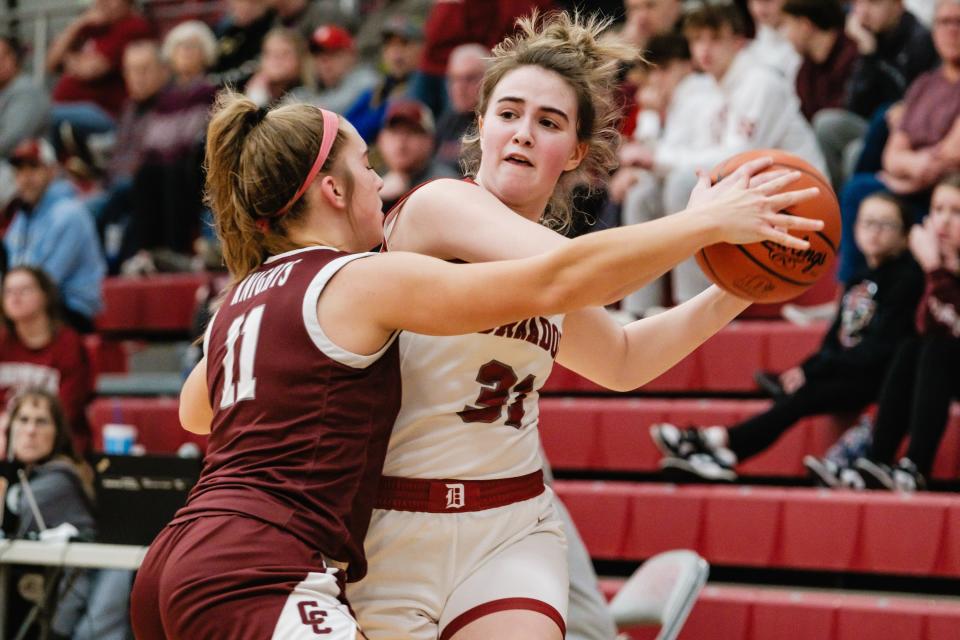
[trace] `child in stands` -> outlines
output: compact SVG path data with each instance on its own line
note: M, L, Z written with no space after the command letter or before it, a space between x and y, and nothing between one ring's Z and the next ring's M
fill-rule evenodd
M853 487L885 489L909 492L924 488L932 468L935 455L947 423L950 402L960 394L960 173L954 172L940 180L933 193L931 211L923 223L912 230L909 241L910 249L926 275L926 287L916 317L919 336L904 342L896 353L881 390L873 444L867 456L856 461L854 466L860 477L847 473ZM905 456L893 467L893 460L906 433L910 433L910 443Z
M898 345L913 332L913 314L923 289L922 273L906 248L913 215L904 203L890 194L875 194L864 201L859 211L855 232L857 245L868 258L868 267L846 287L839 310L819 350L801 364L785 371L778 377L782 391L769 409L730 428L718 427L680 429L670 423L651 426L651 437L665 456L660 467L703 479L731 481L736 479L735 465L766 450L797 421L807 416L838 412L858 412L876 399L888 364Z

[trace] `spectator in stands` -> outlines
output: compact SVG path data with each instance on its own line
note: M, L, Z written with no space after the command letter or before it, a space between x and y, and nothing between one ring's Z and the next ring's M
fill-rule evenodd
M680 0L623 0L625 20L619 33L620 37L641 50L645 49L648 42L652 37L674 31L679 31L682 18L683 6Z
M795 91L780 75L755 59L744 48L746 44L744 17L733 5L704 5L688 13L684 19L684 34L688 41L694 65L710 75L721 98L720 107L710 113L708 126L696 128L696 133L703 136L702 140L691 141L690 146L673 150L671 163L676 169L665 178L662 199L651 200L645 219L683 210L698 177L690 168L708 168L741 151L759 148L778 148L798 155L823 170L823 160L808 122L803 118ZM709 282L691 257L674 269L674 302L679 303L689 300L709 286Z
M910 236L910 248L926 275L926 288L916 318L920 336L901 345L890 367L880 394L873 443L868 455L854 463L860 477L848 473L840 476L855 487L881 488L908 492L925 488L939 444L947 424L951 400L960 396L960 173L950 173L938 183L933 195L931 210L923 225L915 227ZM910 437L906 455L894 466L893 461L904 437L908 432Z
M7 401L20 390L30 387L38 387L59 395L66 418L73 427L72 433L74 450L84 454L90 450L90 436L84 412L93 392L93 377L86 349L80 336L72 329L62 323L59 296L56 286L45 272L34 267L20 266L12 269L4 276L0 314L4 325L0 343L0 401L5 406Z
M218 59L217 40L212 30L202 21L190 20L179 24L171 30L163 40L162 51L162 59L172 73L174 83L182 87L188 87L202 84L208 87L211 83L205 77L216 66Z
M226 0L227 14L215 29L217 40L217 62L211 70L217 85L242 86L256 72L264 38L272 27L275 17L268 0Z
M837 314L818 351L798 366L792 367L778 376L782 391L769 409L730 428L716 427L681 429L669 424L651 426L651 437L666 457L660 467L711 480L735 480L734 465L764 451L801 418L826 413L861 411L876 399L887 367L898 346L913 334L913 317L923 289L923 274L906 248L913 215L908 205L888 194L876 194L862 202L855 230L857 244L869 258L867 266L846 288Z
M57 179L57 164L53 147L43 139L28 139L18 145L7 159L14 167L19 205L4 238L10 266L28 265L42 269L48 273L61 292L64 320L80 332L93 331L93 318L102 306L101 284L106 270L92 217L76 196L75 188L65 180Z
M366 142L371 143L375 140L383 122L387 103L390 98L403 95L407 90L407 84L416 67L421 52L423 36L422 29L411 20L402 16L396 16L384 25L382 31L383 42L382 57L383 74L376 86L360 95L356 102L344 114L357 130Z
M128 98L118 122L115 143L105 170L105 183L103 192L87 199L86 204L96 222L110 273L116 274L122 261L130 257L129 243L123 242L133 209L132 193L133 177L145 157L144 140L148 120L162 91L170 81L170 72L162 57L160 47L155 41L132 42L124 52L123 71ZM166 56L186 61L189 66L193 66L191 44L186 55L181 56L179 46ZM172 30L171 34L181 29L181 25ZM201 75L205 67L200 64Z
M49 99L46 95L21 68L23 49L18 39L13 36L0 34L0 155L5 157L24 139L41 135L45 130L48 124Z
M121 71L123 51L130 42L151 37L153 32L148 22L133 9L133 0L95 0L88 10L68 25L53 42L47 54L47 67L50 72L63 72L53 91L52 123L56 132L64 121L81 134L100 133L113 130L125 97L125 89Z
M272 6L276 14L274 27L280 27L297 31L305 41L309 41L316 29L323 25L334 25L349 30L355 30L358 22L357 16L343 10L344 3L337 0L272 0Z
M48 126L49 100L45 93L21 70L23 48L15 36L0 34L0 158L5 158L16 145L24 139L41 135ZM0 160L0 212L1 214L14 195L12 169L4 160Z
M867 132L868 121L878 110L902 99L908 86L917 76L933 68L940 61L928 29L911 13L904 8L902 0L854 0L846 21L846 34L857 44L858 54L848 88L848 96L843 110L825 109L814 121L814 129L826 157L835 186L838 190L850 173L850 168L860 147L859 141Z
M141 160L133 176L132 189L133 214L122 254L129 257L121 266L121 273L136 275L158 271L184 271L193 269L193 242L199 231L202 209L202 145L216 89L205 73L215 54L211 33L201 22L183 23L169 33L163 45L163 51L171 66L173 81L160 92L143 124Z
M391 100L387 109L383 126L377 138L377 146L386 167L381 194L384 210L388 210L398 199L412 188L429 180L444 177L460 177L458 173L433 158L435 125L429 107L413 98L402 97Z
M448 98L444 79L452 50L460 45L475 42L491 49L502 40L515 32L517 19L531 14L535 11L543 12L557 8L554 0L461 0L457 2L435 2L431 8L424 25L424 37L423 51L416 71L411 80L409 95L428 105L437 118L448 108Z
M423 25L427 19L428 13L434 4L434 0L369 0L368 8L356 33L355 40L361 61L371 65L378 65L382 58L382 50L384 39L383 27L399 17L419 25Z
M490 50L479 44L471 43L458 46L451 52L446 73L447 92L449 99L448 106L438 120L435 141L435 156L438 161L446 165L458 174L461 172L460 163L461 139L475 121L475 111L479 98L480 85L491 54Z
M272 29L264 39L260 68L248 82L245 87L245 94L259 106L263 107L277 103L286 97L288 93L304 85L312 85L313 80L305 42L297 31L280 27Z
M844 34L845 15L839 0L786 0L784 8L783 32L803 59L796 78L796 89L804 116L811 121L817 112L825 108L838 108L844 104L847 98L847 88L857 54L856 44Z
M783 6L785 0L748 0L747 9L755 25L755 35L747 48L755 58L763 61L769 66L780 73L788 82L793 83L802 61L794 46L784 36L781 30L784 16Z
M378 73L367 64L359 62L353 39L345 29L335 25L322 25L314 31L309 41L309 49L312 60L312 85L305 85L291 91L289 97L291 101L307 103L343 114L357 101L361 94L372 89L378 82Z
M260 59L260 66L256 73L249 79L244 88L245 94L261 107L273 104L286 97L289 92L306 84L312 84L312 76L307 56L307 45L297 31L280 27L273 27L264 38Z
M70 426L55 395L41 389L28 389L13 400L9 413L11 464L6 468L10 484L5 501L4 530L14 538L38 536L43 530L69 524L77 529L76 538L93 541L95 530L93 507L93 472L71 447ZM132 572L70 568L61 575L57 594L50 604L50 637L78 640L124 640L131 636L127 611ZM25 602L18 594L10 599L12 614L8 620L8 638L19 628L33 602ZM44 524L39 523L28 495L21 487L17 468L25 472L37 510ZM24 567L16 569L12 585L25 573L35 573L37 569ZM53 579L53 575L47 572L46 579Z
M941 66L918 77L910 86L897 115L887 118L895 122L882 153L882 170L854 175L841 191L840 200L845 235L841 241L839 279L845 283L863 263L863 258L848 237L859 203L866 195L883 189L907 198L919 215L928 211L931 189L938 180L952 170L960 168L960 3L956 0L938 0L933 31L934 44L942 62Z
M713 80L707 74L695 73L687 41L682 35L671 33L652 37L648 42L645 57L649 66L637 100L641 108L632 140L623 144L620 151L621 167L610 181L608 191L613 202L622 202L621 217L623 224L632 224L662 216L665 191L672 191L675 180L686 183L699 167L684 163L684 156L707 146L711 136L711 116L720 109L722 97ZM620 309L639 318L665 304L665 278L660 278L624 299ZM678 281L673 289L683 289Z

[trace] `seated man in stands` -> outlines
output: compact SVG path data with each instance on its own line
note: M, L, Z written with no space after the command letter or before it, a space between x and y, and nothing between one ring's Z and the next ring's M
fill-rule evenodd
M48 124L49 100L45 92L27 74L22 72L21 65L24 52L22 45L16 37L0 33L0 157L4 158L24 139L43 134ZM12 170L3 159L0 159L0 212L7 206L13 194Z
M57 178L58 167L53 147L43 139L29 139L17 146L7 159L14 168L18 202L14 217L4 236L4 242L10 266L28 265L42 269L50 275L62 293L63 316L67 323L82 332L93 331L93 318L102 306L101 286L106 269L92 217L87 209L76 197L76 190L70 182Z
M804 116L811 122L818 112L826 108L837 108L844 104L848 93L847 87L850 80L857 55L856 44L844 34L845 11L838 0L787 0L783 8L785 15L782 30L803 60L796 77L796 89Z
M380 193L385 211L389 209L398 199L412 188L431 179L446 177L459 177L458 173L433 158L435 125L429 107L413 98L396 98L389 103L383 127L377 139L377 147L386 167L386 172L383 178L383 187Z
M856 173L840 192L843 233L841 241L839 279L846 282L863 263L863 258L849 236L860 201L866 196L877 191L888 191L904 198L913 206L916 215L925 215L929 208L931 190L940 178L960 168L960 3L955 0L938 0L933 30L934 45L942 61L941 66L918 77L910 86L896 116L887 118L892 121L890 135L883 148L881 171Z
M838 312L818 351L801 364L784 372L779 379L783 391L768 410L735 426L680 429L670 423L651 426L651 437L666 457L660 467L705 479L731 481L736 478L734 465L765 450L802 417L837 412L858 412L876 399L887 365L900 343L912 334L914 312L923 290L923 276L906 247L912 216L908 207L893 196L878 194L863 201L855 230L857 243L869 258L867 267L846 289Z
M377 84L378 74L372 67L360 62L353 39L345 29L335 25L322 25L314 31L309 41L315 87L304 86L290 92L290 101L309 103L342 114L357 101L360 95Z
M125 97L125 90L121 72L122 55L128 43L152 37L152 28L144 18L134 11L133 0L96 0L92 6L63 30L50 47L47 57L47 69L52 72L62 71L62 75L53 90L53 124L55 131L64 120L83 133L104 132L113 129Z
M684 209L698 176L691 168L708 168L737 153L750 149L775 148L797 154L823 171L824 162L809 124L800 111L800 104L793 86L777 73L752 56L745 48L747 43L745 19L736 6L706 4L685 15L683 28L695 66L709 75L721 97L719 108L708 111L709 126L697 128L698 134L705 138L688 147L677 148L672 153L672 170L665 177L662 197L652 199L637 221L674 213ZM691 299L710 285L692 258L674 268L674 302L679 303ZM632 164L628 158L624 164Z
M405 95L421 54L423 43L423 32L421 27L409 19L402 16L396 16L383 25L382 67L384 72L375 86L361 94L358 98L343 115L353 124L363 139L369 143L375 141L383 123L388 101L392 98Z
M438 161L448 166L459 175L462 171L460 164L462 138L475 123L475 111L479 98L479 91L490 53L484 46L476 43L469 43L458 46L451 51L446 73L446 84L448 99L448 106L437 120L437 133L435 143L435 155Z

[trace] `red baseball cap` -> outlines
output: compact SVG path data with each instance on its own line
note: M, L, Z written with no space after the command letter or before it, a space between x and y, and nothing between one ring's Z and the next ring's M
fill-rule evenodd
M342 50L350 50L354 48L354 42L349 32L342 28L336 25L329 24L317 27L312 34L309 45L310 50L315 53L324 52L330 52Z
M397 124L402 123L420 130L424 133L432 135L435 133L435 122L429 108L423 103L416 99L405 97L391 99L388 105L384 119L384 127L388 128Z
M22 141L9 153L8 160L11 165L16 166L23 164L29 164L39 166L47 166L57 164L57 159L56 154L51 144L43 138L31 138Z

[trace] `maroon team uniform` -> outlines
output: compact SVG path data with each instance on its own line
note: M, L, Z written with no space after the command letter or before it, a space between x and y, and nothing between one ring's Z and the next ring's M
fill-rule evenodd
M399 408L401 387L396 339L372 356L354 355L330 343L316 321L316 302L326 282L346 262L361 257L316 246L275 256L228 292L205 337L209 399L215 412L203 471L186 504L152 544L137 577L132 598L132 620L138 640L183 639L353 638L354 630L336 632L336 620L349 615L342 593L343 582L359 580L366 572L363 543L391 429ZM341 603L339 613L315 595L331 588Z

